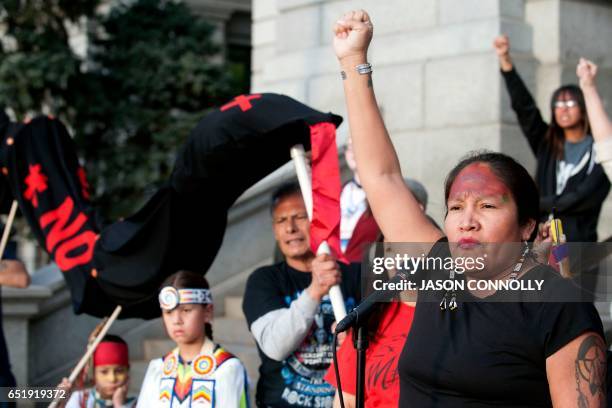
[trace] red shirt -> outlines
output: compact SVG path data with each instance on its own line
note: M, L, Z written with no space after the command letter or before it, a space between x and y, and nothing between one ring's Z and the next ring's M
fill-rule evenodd
M391 302L387 307L383 315L374 340L370 342L366 355L365 403L365 407L386 407L397 406L399 399L399 378L397 369L399 358L411 326L415 308L400 302ZM343 392L356 395L356 354L351 337L349 334L338 350L338 359ZM324 379L333 386L337 386L333 363L329 368Z
M345 258L350 262L362 262L364 250L366 250L369 244L375 242L380 232L373 215L369 207L361 216L356 224L351 237L345 250L344 253Z

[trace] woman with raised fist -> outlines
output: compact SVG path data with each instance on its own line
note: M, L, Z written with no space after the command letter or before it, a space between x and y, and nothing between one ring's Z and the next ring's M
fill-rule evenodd
M386 240L393 243L413 243L424 249L428 259L453 259L486 256L482 267L467 266L460 274L452 267L413 270L416 280L447 280L466 283L466 289L419 289L413 322L399 359L400 407L495 407L605 406L606 351L601 320L592 303L582 303L571 281L561 278L552 268L537 263L531 255L527 242L534 233L539 215L537 187L525 169L513 159L503 154L490 152L473 154L458 163L448 176L445 185L446 214L443 233L428 220L404 182L398 158L381 116L372 85L372 66L368 63L367 52L373 34L373 25L366 11L358 10L346 14L334 24L334 49L340 63L354 152L362 183L375 218ZM509 293L500 290L472 289L473 285L492 282L520 285L534 281L542 282L542 289L536 292Z
M545 221L553 211L556 218L560 218L568 242L597 242L597 225L602 204L610 190L610 184L601 166L595 162L595 155L593 151L593 140L583 94L577 85L565 85L557 89L552 95L550 105L551 109L550 124L545 123L532 96L515 69L510 53L510 40L505 34L495 38L494 47L498 56L501 70L510 98L512 108L515 112L522 131L537 159L537 168L535 178L540 191L540 221Z

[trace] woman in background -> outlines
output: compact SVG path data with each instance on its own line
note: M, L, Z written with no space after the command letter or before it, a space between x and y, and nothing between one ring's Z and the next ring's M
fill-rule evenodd
M540 221L544 221L554 212L556 218L561 218L567 242L597 242L597 225L602 204L610 190L610 184L601 166L596 163L593 151L593 139L590 133L589 119L583 94L580 88L574 85L565 85L556 90L551 97L551 120L549 125L544 121L534 100L515 68L510 53L510 42L507 36L503 35L495 39L494 46L498 56L501 70L510 98L512 108L515 112L522 131L537 159L536 182L540 191Z

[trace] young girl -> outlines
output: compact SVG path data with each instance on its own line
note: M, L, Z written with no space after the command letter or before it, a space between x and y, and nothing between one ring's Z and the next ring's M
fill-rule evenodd
M91 388L73 392L63 406L67 408L103 408L107 407L120 408L133 408L136 404L135 399L126 397L128 387L129 375L129 368L128 347L124 340L117 336L111 335L106 335L97 347L93 355L94 377L95 385ZM66 377L59 386L67 390L71 388Z
M179 271L168 278L162 286L159 297L163 320L168 335L178 346L164 357L151 361L147 370L138 401L138 407L207 407L240 408L248 406L248 394L246 372L241 362L234 356L213 342L211 323L213 315L212 297L207 281L200 275L187 271Z

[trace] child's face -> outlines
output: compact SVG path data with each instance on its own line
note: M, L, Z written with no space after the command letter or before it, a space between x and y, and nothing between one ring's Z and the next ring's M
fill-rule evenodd
M120 387L127 383L129 376L129 370L127 366L112 364L114 365L103 365L94 367L95 385L97 390L103 399L111 399L115 391Z
M178 344L191 344L197 342L202 341L204 337L204 325L212 320L212 305L190 304L183 304L170 311L166 310L162 312L164 324L170 338Z

